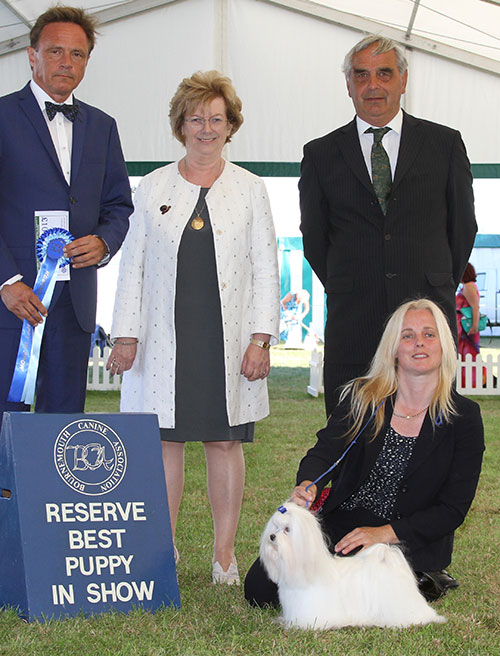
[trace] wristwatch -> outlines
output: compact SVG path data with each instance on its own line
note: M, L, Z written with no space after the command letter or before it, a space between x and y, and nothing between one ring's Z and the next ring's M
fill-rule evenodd
M263 340L258 339L254 338L250 338L250 343L255 345L265 350L271 349L270 348L270 343Z

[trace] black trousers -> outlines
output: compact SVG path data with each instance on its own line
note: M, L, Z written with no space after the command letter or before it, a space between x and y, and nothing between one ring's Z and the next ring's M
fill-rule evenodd
M367 365L347 364L341 364L329 362L325 360L323 369L324 373L324 391L326 415L329 417L337 406L340 392L340 387L354 378L364 375L367 370Z
M275 607L279 606L278 586L270 580L260 560L258 558L253 564L247 574L244 583L244 590L245 598L251 605L260 607L271 606Z

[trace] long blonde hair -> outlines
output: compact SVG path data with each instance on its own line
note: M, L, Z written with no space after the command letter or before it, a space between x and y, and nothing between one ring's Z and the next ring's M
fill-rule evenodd
M400 341L403 322L406 313L411 310L429 310L435 321L442 351L438 382L428 410L433 424L439 416L448 423L456 413L452 398L452 389L457 367L457 356L455 344L446 317L436 303L426 298L409 301L403 304L391 315L387 322L381 339L366 375L355 379L343 386L340 397L341 402L350 396L350 408L347 416L352 420L352 425L345 435L352 440L361 428L365 416L370 412L376 414L374 425L371 431L372 439L378 434L384 424L384 400L396 393L398 385L397 366L397 353Z

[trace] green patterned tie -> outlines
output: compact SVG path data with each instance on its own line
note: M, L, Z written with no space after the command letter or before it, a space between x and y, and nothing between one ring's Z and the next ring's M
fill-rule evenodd
M369 133L373 133L374 139L371 152L372 180L373 186L383 213L386 214L388 197L391 191L392 181L390 163L388 155L382 144L382 138L391 128L385 127L383 128L369 128L364 132Z

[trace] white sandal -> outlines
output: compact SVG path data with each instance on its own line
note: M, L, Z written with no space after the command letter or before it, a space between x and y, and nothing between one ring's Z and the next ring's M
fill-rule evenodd
M219 562L217 561L213 563L212 580L212 584L240 585L240 579L237 564L235 558L231 563L226 571L223 570Z

